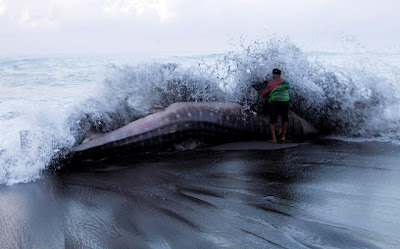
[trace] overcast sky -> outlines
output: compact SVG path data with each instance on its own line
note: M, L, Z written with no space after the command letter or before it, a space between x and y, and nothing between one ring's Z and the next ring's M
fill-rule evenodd
M249 40L262 39L272 33L288 37L304 49L333 50L341 40L340 36L354 38L369 49L399 48L400 40L400 0L243 0L0 0L0 54L115 54L170 55L197 54L229 51L231 41L243 35Z

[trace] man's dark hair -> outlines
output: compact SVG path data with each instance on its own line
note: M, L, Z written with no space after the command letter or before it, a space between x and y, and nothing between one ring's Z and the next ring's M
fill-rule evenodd
M272 72L274 76L275 75L279 75L280 77L281 73L281 70L280 70L276 68L275 69L274 68Z

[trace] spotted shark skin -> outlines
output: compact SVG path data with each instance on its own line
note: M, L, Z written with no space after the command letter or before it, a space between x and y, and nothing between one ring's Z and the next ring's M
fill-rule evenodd
M235 141L252 140L267 140L270 135L269 124L269 117L262 115L258 115L247 112L241 105L234 103L206 102L184 102L173 104L163 111L152 114L138 120L132 122L127 125L115 130L96 137L73 148L71 153L77 156L86 157L105 156L115 154L141 152L159 147L168 146L189 139L202 139L211 144ZM317 131L310 123L290 111L289 116L288 138L303 138L312 135L316 135Z

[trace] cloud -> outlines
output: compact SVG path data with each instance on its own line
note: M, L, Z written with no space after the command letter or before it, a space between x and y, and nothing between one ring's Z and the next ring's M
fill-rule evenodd
M167 19L171 18L176 15L168 9L167 2L164 0L120 0L122 1L114 0L107 0L103 7L103 11L108 15L116 17L121 14L125 14L132 15L135 11L137 15L141 15L147 10L155 11L160 19L160 23L165 23Z
M6 7L5 3L1 0L0 1L0 15L4 14L6 9Z
M30 14L28 9L23 9L25 10L22 10L20 15L19 20L20 23L24 23L28 22L30 18Z
M33 3L30 1L24 1L18 0L14 1L8 0L0 0L0 14L3 12L14 23L23 27L34 28L52 28L58 24L52 14L53 0L37 0ZM4 10L7 6L7 11Z

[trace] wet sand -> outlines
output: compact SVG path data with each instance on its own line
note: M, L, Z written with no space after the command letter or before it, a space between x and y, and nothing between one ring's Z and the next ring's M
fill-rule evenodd
M260 150L224 150L190 152L149 154L141 157L129 156L105 161L90 170L69 169L56 175L37 182L0 187L0 248L400 248L400 147L381 143L348 143L330 140L322 140L287 148Z

